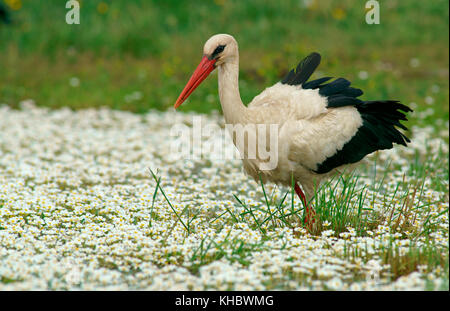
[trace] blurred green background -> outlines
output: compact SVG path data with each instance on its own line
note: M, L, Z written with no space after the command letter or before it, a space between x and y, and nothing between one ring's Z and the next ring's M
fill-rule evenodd
M431 124L438 118L448 120L449 82L449 4L447 0L422 1L380 0L380 25L368 25L365 21L365 1L328 1L308 0L248 1L236 0L193 1L171 0L160 1L140 0L81 0L81 25L69 25L64 21L67 12L65 0L0 0L1 5L10 13L10 23L0 21L0 101L16 108L21 100L32 98L39 106L80 108L106 106L143 113L153 108L164 110L172 106L201 57L204 42L214 33L230 33L238 40L241 58L240 85L243 102L248 102L266 87L275 83L304 57L312 51L320 52L324 60L314 76L343 76L365 91L363 99L396 99L415 108L411 123L423 122ZM213 76L207 80L180 109L204 112L220 110L217 93L217 78Z

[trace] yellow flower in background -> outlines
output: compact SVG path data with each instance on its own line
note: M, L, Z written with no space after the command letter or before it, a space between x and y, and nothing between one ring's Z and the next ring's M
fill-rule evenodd
M97 6L97 11L101 14L105 14L108 10L108 4L104 2L100 2Z
M223 6L225 4L226 0L214 0L215 4L219 6Z
M22 7L22 3L21 0L4 0L7 5L13 10L18 10Z
M345 11L341 8L336 8L332 11L332 15L334 19L338 20L342 20L346 15Z

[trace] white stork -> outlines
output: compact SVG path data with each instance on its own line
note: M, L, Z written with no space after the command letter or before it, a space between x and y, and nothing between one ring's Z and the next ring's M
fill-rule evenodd
M177 100L174 107L178 108L198 86L214 69L218 68L218 83L220 100L226 124L277 124L279 129L278 134L278 165L272 170L259 170L258 159L243 158L244 171L256 180L291 186L294 179L295 191L306 207L305 221L310 229L314 221L315 212L308 203L313 196L315 187L323 179L329 177L347 165L357 163L367 155L377 150L393 148L393 143L405 145L410 140L395 127L407 129L399 120L407 120L403 112L413 111L408 107L392 100L376 101L364 101L358 98L364 93L359 89L350 87L350 82L342 77L326 83L331 77L325 77L311 81L307 81L320 63L321 57L318 53L312 53L300 62L295 70L291 70L281 81L266 89L252 100L248 106L244 105L240 97L238 80L239 70L238 44L231 35L219 34L211 37L205 44L203 50L203 58ZM304 194L298 183L303 187Z

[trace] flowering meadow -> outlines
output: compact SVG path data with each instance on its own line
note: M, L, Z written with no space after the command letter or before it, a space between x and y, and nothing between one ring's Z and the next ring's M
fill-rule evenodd
M448 121L439 121L440 132L429 126L413 126L410 134L412 141L407 148L399 147L371 155L358 171L338 177L322 186L313 202L318 214L318 225L310 232L302 224L303 211L300 201L287 189L269 185L262 186L243 174L240 160L202 159L171 161L170 128L177 123L190 125L194 116L223 126L222 116L207 114L150 111L142 115L105 108L79 110L39 108L30 100L21 103L19 111L4 105L0 107L0 290L279 290L448 290L448 128Z

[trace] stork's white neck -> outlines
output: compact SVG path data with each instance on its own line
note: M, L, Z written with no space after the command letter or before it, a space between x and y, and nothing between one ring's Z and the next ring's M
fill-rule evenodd
M218 83L220 100L226 123L228 124L245 123L247 112L247 107L242 102L239 90L239 60L237 55L233 60L229 60L225 63L221 64L218 69L219 70Z

